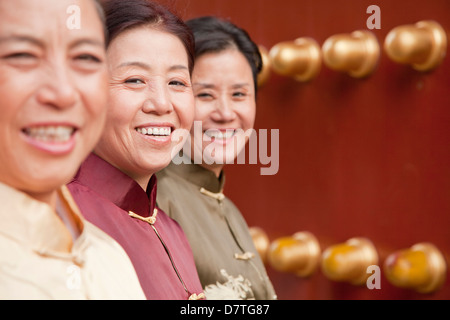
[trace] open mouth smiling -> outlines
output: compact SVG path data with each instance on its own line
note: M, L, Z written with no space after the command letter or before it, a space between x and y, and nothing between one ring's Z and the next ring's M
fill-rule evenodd
M29 127L22 129L22 132L29 137L38 141L52 143L64 143L69 141L73 135L77 130L74 126L60 125L49 125L47 126L39 126Z
M173 128L171 127L140 127L135 129L137 132L143 135L150 136L170 136L173 131Z
M205 130L204 133L205 135L216 140L227 140L233 137L237 132L237 130L233 129L220 130L216 129L207 129L209 130Z

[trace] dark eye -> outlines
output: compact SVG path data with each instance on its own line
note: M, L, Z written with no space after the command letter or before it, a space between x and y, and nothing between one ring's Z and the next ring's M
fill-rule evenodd
M233 92L233 97L244 97L247 95L245 93L241 92L235 92L234 94Z
M130 84L145 84L144 80L143 80L139 78L132 78L125 80L125 83Z
M21 52L17 53L11 54L7 56L6 57L6 58L15 59L35 58L35 56L29 53L24 52Z
M23 52L18 52L16 53L10 54L4 57L6 59L13 62L24 63L35 61L37 58L37 56L31 53Z
M102 61L101 59L93 55L89 54L84 54L77 56L76 59L79 60L88 62L101 63Z
M180 81L174 80L175 81L171 81L170 80L169 85L176 86L181 86L185 87L186 85L186 84Z
M34 54L26 52L17 52L4 56L2 59L6 60L9 63L14 66L21 67L30 67L35 66L38 62L38 58L39 57Z
M208 93L201 93L196 95L198 96L196 97L201 98L212 98L212 95Z

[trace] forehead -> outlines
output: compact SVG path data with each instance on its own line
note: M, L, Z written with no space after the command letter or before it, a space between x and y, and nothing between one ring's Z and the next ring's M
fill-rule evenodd
M228 49L223 51L207 53L200 56L196 59L196 63L194 69L193 76L198 79L200 78L205 79L211 79L211 81L219 80L221 81L238 81L240 78L240 82L251 80L253 76L251 68L245 56L237 49Z
M103 26L93 0L0 0L0 35L18 35L30 33L35 37L48 37L49 33L62 35L64 37L90 34L92 36L97 36L96 30L102 35Z
M186 51L180 39L176 36L170 33L156 29L150 26L141 26L123 32L112 41L108 49L108 54L111 59L110 61L114 63L122 62L122 60L149 61L153 65L158 65L158 63L168 63L187 64L188 60Z

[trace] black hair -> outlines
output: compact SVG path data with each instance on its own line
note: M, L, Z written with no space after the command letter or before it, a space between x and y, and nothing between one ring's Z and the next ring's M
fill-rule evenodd
M190 29L181 19L166 7L154 1L146 0L102 0L102 3L106 18L106 25L108 33L107 46L109 46L112 40L121 33L127 30L143 26L151 26L155 28L175 35L182 43L185 48L188 58L189 70L191 74L194 63L194 39Z
M186 21L186 23L193 33L195 41L195 57L197 58L206 53L220 52L232 48L236 48L244 55L250 66L252 71L255 89L255 94L258 87L257 82L257 78L262 68L262 58L258 46L252 40L246 31L227 20L212 16L205 16Z

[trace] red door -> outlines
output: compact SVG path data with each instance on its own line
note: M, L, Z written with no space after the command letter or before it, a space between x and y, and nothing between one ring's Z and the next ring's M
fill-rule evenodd
M257 226L265 230L274 251L276 241L305 230L316 238L320 247L320 261L309 276L295 274L290 270L280 271L268 260L267 269L280 299L450 299L450 292L448 268L450 249L450 56L431 71L421 71L395 61L384 51L383 46L390 31L398 26L413 25L420 21L434 20L450 35L450 2L446 0L421 1L417 0L322 0L308 1L286 0L192 0L171 2L184 19L205 15L216 15L230 19L247 30L256 42L269 50L279 43L303 37L313 38L321 47L328 38L337 34L349 34L357 30L371 31L381 48L375 69L364 78L356 78L342 71L335 71L322 60L319 74L309 82L301 82L274 72L258 94L256 129L279 130L279 171L273 175L261 175L260 170L265 164L230 165L226 168L227 178L226 193L238 206L251 226ZM342 268L352 268L355 258L350 249L360 250L346 242L354 238L363 239L372 244L378 260L370 264L380 266L378 278L371 278L377 287L370 289L364 281L359 284L352 283L356 275L333 278L333 272L342 273ZM419 288L443 279L443 285L423 293ZM433 252L413 245L430 243ZM444 257L444 266L435 261L435 257ZM379 12L367 10L372 5L377 5ZM290 251L287 258L295 257L295 251ZM420 45L426 46L427 40L421 39ZM390 274L400 282L387 278ZM384 267L390 260L390 270ZM410 283L410 288L400 287Z

